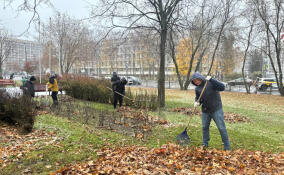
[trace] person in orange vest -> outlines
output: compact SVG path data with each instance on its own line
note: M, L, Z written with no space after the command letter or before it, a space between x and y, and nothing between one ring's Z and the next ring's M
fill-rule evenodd
M47 84L47 87L49 91L52 91L52 94L51 94L53 101L53 106L57 106L58 104L58 100L57 96L59 88L58 89L57 76L56 74L50 76L49 72L48 74L49 80Z

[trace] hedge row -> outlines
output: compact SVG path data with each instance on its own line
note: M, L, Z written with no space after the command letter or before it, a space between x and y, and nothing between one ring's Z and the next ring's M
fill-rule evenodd
M126 93L125 95L130 98L124 98L124 99L126 106L130 106L136 108L148 109L152 110L156 110L158 107L158 99L156 94L154 93L150 93L145 90L140 89L134 93L132 93L131 89L130 91L130 87L127 91L126 89Z
M110 80L100 80L82 76L67 75L69 76L65 76L58 81L61 87L66 93L68 95L74 98L97 102L102 103L112 103L113 99L113 92L110 90L111 84ZM157 109L157 94L150 94L146 91L140 90L134 94L128 88L125 95L129 98L124 98L125 105L137 108L141 108L154 110Z
M75 98L80 99L97 102L102 103L110 103L112 100L112 92L106 87L111 87L111 85L109 81L105 80L99 80L81 76L66 76L59 80L61 88L67 93L65 94L69 95Z

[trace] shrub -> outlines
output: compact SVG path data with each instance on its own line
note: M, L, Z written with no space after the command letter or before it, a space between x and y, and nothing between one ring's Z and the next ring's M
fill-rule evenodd
M134 96L130 89L129 87L125 95L129 98L124 98L124 99L126 106L130 106L132 107L145 109L156 110L158 106L158 99L156 94L154 93L150 93L145 90L140 89L134 93L136 94Z
M225 80L227 81L239 78L240 77L242 77L242 74L240 73L233 73L225 75Z
M102 103L113 103L113 92L107 89L111 87L111 82L108 80L100 80L82 76L69 75L65 75L64 77L59 80L59 86L65 90L66 94L74 98ZM129 88L126 92L124 99L126 106L132 106L130 107L149 109L153 110L157 109L157 95L153 93L149 93L145 90L146 91L140 90L133 94ZM133 101L129 99L135 100Z
M255 80L258 78L256 77L260 77L261 79L262 76L262 72L261 71L257 71L249 74L249 78Z
M7 96L4 92L0 92L0 121L13 125L17 126L23 129L24 132L31 132L34 124L35 114L35 107L32 102L30 98L26 96L12 97Z
M72 76L68 75L70 76L65 76L59 81L59 85L65 90L66 94L78 99L80 99L102 103L109 103L111 102L113 97L111 91L107 89L107 87L111 87L111 83L109 81L105 80L99 80L82 76Z

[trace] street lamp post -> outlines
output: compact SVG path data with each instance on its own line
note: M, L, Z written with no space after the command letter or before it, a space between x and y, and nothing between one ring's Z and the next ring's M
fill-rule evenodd
M41 70L42 72L41 67L41 47L40 34L40 21L38 21L39 29L39 65L40 79L40 84L42 81L42 79Z

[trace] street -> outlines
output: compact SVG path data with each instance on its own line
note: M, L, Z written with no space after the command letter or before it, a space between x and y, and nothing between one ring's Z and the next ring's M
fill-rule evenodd
M241 85L237 85L235 86L231 86L231 90L229 87L226 87L225 91L238 92L246 92L245 86ZM157 81L155 80L146 80L148 81L142 80L142 85L138 86L139 87L148 87L157 88ZM166 81L165 84L165 88L168 89L179 89L180 87L178 82L176 81L170 81L172 82ZM268 89L267 91L258 91L257 94L267 94L276 95L280 95L280 94L277 88L273 88L272 90ZM191 90L195 89L195 86L191 84L190 84L188 89ZM252 86L250 91L252 92L250 93L255 93L255 87Z

